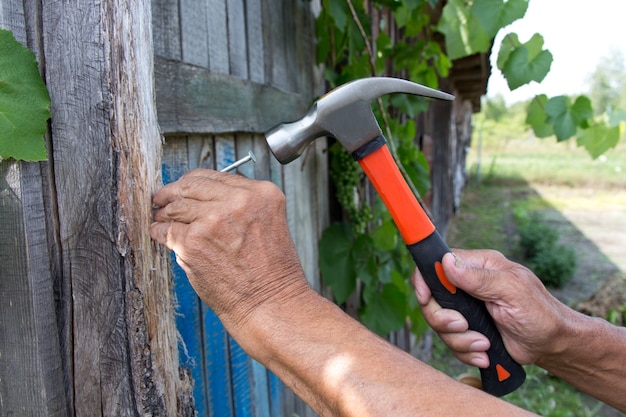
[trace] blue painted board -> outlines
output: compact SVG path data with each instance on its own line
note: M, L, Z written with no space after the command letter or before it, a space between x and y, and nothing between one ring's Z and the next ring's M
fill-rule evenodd
M176 325L182 339L179 345L179 359L182 367L189 367L194 383L194 404L199 416L208 415L208 400L205 389L206 381L205 367L202 343L202 331L200 300L188 280L185 273L176 262L174 252L171 256L172 273L174 278L174 293L177 304ZM164 184L172 182L181 177L186 171L185 164L166 164L162 165L162 178Z
M229 337L217 316L208 306L202 303L204 334L202 342L204 346L203 350L205 361L207 376L206 388L211 416L234 416L233 401L233 381L231 376L229 363L230 357L228 342Z
M254 417L254 402L253 391L252 368L251 359L237 343L234 339L229 338L229 342L231 361L231 371L232 375L235 415L237 417Z

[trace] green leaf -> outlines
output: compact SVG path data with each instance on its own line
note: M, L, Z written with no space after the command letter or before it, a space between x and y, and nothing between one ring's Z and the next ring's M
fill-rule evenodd
M510 89L514 90L532 81L541 82L549 72L553 58L551 53L547 50L542 49L543 43L543 39L540 34L535 34L526 44L519 44L516 34L510 34L503 39L502 43L507 45L499 54L497 62L498 66L506 80Z
M566 140L575 135L578 127L585 127L587 120L593 115L593 111L590 100L585 96L579 96L576 100L573 105L570 105L570 99L566 96L557 96L548 100L545 106L545 111L548 116L548 123L552 124L558 141Z
M610 149L615 147L619 143L620 135L620 131L619 126L615 126L611 127L604 123L599 123L586 129L579 129L577 136L577 144L582 147L584 147L593 159L596 159Z
M544 138L554 135L553 125L547 122L548 116L545 111L545 106L548 100L546 95L542 94L534 97L530 102L527 108L527 116L525 122L532 128L535 135L540 138Z
M380 249L389 251L393 250L396 246L398 241L398 231L393 221L391 220L387 220L383 222L371 232L371 236L375 246Z
M47 89L39 73L37 63L33 53L14 39L12 32L0 28L0 158L4 159L11 158L28 161L41 161L47 159L43 136L46 132L47 121L50 117L50 100Z
M527 10L529 0L482 0L473 2L470 11L474 14L489 37L494 38L500 29L523 17Z
M369 297L369 301L360 313L361 321L369 328L380 335L385 335L392 331L400 329L405 324L406 316L406 296L402 290L392 283L383 286L382 291Z
M335 25L341 30L345 30L347 24L349 11L348 11L344 1L338 0L325 0L329 3L324 3L329 5L328 6L327 10L329 10L331 15L335 22Z
M449 59L452 60L473 54L479 52L486 52L491 47L491 39L484 29L477 18L470 10L465 1L461 0L450 0L444 5L442 16L436 29L445 35L445 44Z
M346 223L335 223L328 227L323 233L319 243L319 258L321 272L324 283L332 289L336 302L340 304L344 302L354 291L356 287L356 274L351 254L354 239L352 234L350 225Z

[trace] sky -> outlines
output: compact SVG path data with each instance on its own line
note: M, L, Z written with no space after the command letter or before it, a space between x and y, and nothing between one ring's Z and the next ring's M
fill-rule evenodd
M601 58L607 56L613 51L620 51L626 60L626 0L530 0L525 17L502 29L496 38L491 58L492 72L488 85L487 96L492 97L501 93L508 104L531 98L538 94L545 94L549 97L565 94L569 95L588 94L588 80ZM511 32L517 33L522 44L527 42L535 32L541 34L544 39L544 49L549 49L553 56L551 70L541 84L533 82L514 91L510 91L496 64L497 54L502 37Z

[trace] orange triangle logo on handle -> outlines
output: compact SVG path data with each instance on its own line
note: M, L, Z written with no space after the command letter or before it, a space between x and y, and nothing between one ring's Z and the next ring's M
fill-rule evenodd
M497 376L499 381L501 382L507 379L511 376L510 372L507 371L502 365L498 364L496 366Z

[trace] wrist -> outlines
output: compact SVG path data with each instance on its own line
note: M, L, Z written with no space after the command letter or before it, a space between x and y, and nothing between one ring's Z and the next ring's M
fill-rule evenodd
M597 333L599 329L598 324L601 324L601 320L587 316L573 310L568 307L564 307L559 324L549 338L551 342L536 362L537 365L551 372L558 374L560 370L566 368L570 369L575 366L583 366L588 362L589 356L593 351L585 352L589 349L583 349L583 344L593 349L589 341L599 339ZM586 360L579 360L584 357Z

